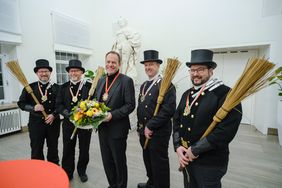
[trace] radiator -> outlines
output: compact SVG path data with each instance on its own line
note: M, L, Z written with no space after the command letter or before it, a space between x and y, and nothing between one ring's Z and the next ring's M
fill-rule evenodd
M20 114L19 109L14 109L10 110L0 111L0 135L6 134L9 133L16 131L21 130L20 119Z

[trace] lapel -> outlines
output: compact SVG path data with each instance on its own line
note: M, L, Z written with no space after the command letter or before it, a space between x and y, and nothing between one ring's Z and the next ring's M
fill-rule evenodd
M120 77L118 77L113 85L109 91L108 100L107 99L106 104L108 104L111 98L114 94L116 89L117 89L121 82L121 75L118 76Z
M106 81L105 77L102 77L100 80L101 85L100 83L99 87L95 88L97 89L97 99L95 100L99 101L101 99L102 89L103 89L105 84L105 79Z
M65 93L66 99L68 102L66 103L70 104L72 100L72 97L70 91L70 81L68 81L67 84Z

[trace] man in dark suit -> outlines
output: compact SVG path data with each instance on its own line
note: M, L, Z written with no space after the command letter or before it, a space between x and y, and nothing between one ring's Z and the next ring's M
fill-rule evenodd
M69 75L70 80L62 85L59 94L57 98L56 105L59 113L64 116L63 125L62 123L63 133L63 151L62 166L68 176L70 181L73 177L73 174L75 166L75 149L77 138L78 136L79 142L79 156L77 166L77 171L80 178L82 182L86 182L89 179L86 173L86 169L89 161L89 149L91 137L92 130L82 129L78 129L73 139L70 138L74 129L74 125L69 119L72 108L76 106L80 100L84 100L87 99L89 90L92 84L83 81L82 76L85 71L80 60L69 60L69 66L65 68Z
M22 110L30 112L29 117L29 121L28 126L30 139L31 153L31 158L44 160L43 147L46 138L47 148L47 160L56 164L60 163L59 162L58 149L58 138L60 134L60 121L59 116L55 108L55 101L60 87L56 84L51 82L50 79L52 69L49 65L48 61L44 59L40 59L36 61L36 66L34 69L34 71L38 77L38 81L30 84L30 88L31 87L36 97L40 102L42 104L36 104L30 94L24 89L23 90L18 102L18 105ZM48 115L45 119L42 113L43 109Z
M183 94L173 119L174 119L173 128L174 147L179 159L179 163L183 170L185 188L195 188L206 187L221 188L221 179L227 171L229 152L229 148L228 146L234 137L238 129L242 116L242 109L240 104L230 111L226 117L219 123L209 135L202 139L200 139L213 120L213 117L222 105L230 88L226 86L218 79L212 77L213 71L217 65L212 59L213 57L213 52L205 49L192 50L191 62L187 62L186 64L189 68L190 76L193 86Z
M129 115L135 108L135 96L133 80L129 77L119 72L119 68L121 64L121 60L120 56L117 52L111 51L105 55L105 66L107 74L106 77L101 78L98 83L96 93L97 100L104 102L111 109L107 117L98 129L100 146L103 164L110 188L127 188L127 173L126 150L128 132L130 128Z
M144 64L145 72L147 75L149 80L143 83L140 88L140 92L138 100L138 106L137 111L139 140L142 147L143 148L146 138L151 140L150 141L146 149L143 149L143 158L147 173L148 180L147 183L139 183L137 187L140 188L166 188L170 187L170 174L168 152L168 147L172 129L172 124L171 119L175 111L176 105L176 92L175 88L172 84L167 93L165 94L164 99L156 116L153 115L157 104L157 98L158 100L160 86L162 79L159 73L159 68L162 61L158 57L158 51L152 50L148 50L144 52L144 61L140 62Z

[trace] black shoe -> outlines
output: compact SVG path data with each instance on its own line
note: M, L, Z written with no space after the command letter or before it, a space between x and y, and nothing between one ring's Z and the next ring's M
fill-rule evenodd
M88 177L87 174L83 174L85 175L80 175L80 178L81 182L87 182L88 181Z
M147 183L138 183L137 188L147 188Z

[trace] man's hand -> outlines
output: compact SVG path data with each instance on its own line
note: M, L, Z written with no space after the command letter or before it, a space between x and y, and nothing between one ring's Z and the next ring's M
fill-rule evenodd
M50 124L50 126L53 122L55 118L53 114L49 114L45 119L45 123L48 124Z
M40 111L44 111L44 109L43 105L39 104L36 104L34 107L34 111L37 111L35 112Z
M189 161L191 161L191 162L199 156L196 156L192 153L191 146L190 146L187 151L185 155L187 158L188 156Z
M178 156L179 162L181 167L185 168L186 164L187 166L189 162L189 159L186 155L188 151L188 149L184 148L186 147L181 146L177 148L176 151Z
M102 121L104 122L108 122L112 119L112 115L109 111L107 115L107 117Z
M148 128L145 126L144 133L145 137L149 139L151 139L152 134L153 136L153 131L152 131Z

